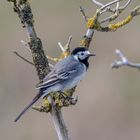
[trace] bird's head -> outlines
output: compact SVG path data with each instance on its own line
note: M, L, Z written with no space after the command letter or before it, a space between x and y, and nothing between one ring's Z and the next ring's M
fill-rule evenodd
M83 61L88 61L88 59L90 56L94 56L96 55L91 53L88 51L89 50L84 47L79 47L75 48L72 52L72 54L76 60Z

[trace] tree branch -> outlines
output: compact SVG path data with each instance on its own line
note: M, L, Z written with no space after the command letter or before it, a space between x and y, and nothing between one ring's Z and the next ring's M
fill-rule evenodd
M120 3L121 1L125 1L123 0L115 0L110 2L106 4L105 5L100 2L99 2L96 0L92 0L92 2L99 6L100 6L100 8L96 10L96 12L94 16L90 18L88 18L87 25L88 30L87 28L86 34L85 34L80 42L80 46L84 47L89 48L91 41L93 37L94 33L95 30L103 32L108 32L115 31L119 28L129 23L135 16L140 15L140 6L138 6L132 10L130 14L123 20L116 23L111 24L110 22L116 20L122 12L122 11L126 9L128 5L132 2L132 0L128 0L124 5L125 6L121 6ZM99 17L104 13L107 13L105 12L109 12L114 13L109 17L107 17L99 21ZM101 25L106 22L108 22L110 23L106 26ZM112 4L113 5L116 4L116 7L113 9L111 9Z
M135 63L128 61L128 60L120 50L116 50L116 52L117 56L121 59L119 60L114 61L111 65L112 68L118 68L124 66L126 66L139 69L140 71L140 64L139 63Z
M122 7L120 4L121 1L125 1L123 0L115 0L110 2L106 4L105 5L95 0L92 0L92 2L99 6L101 6L101 8L99 8L96 12L96 13L93 17L88 20L88 26L89 28L93 28L95 30L104 32L115 31L119 28L129 23L135 16L140 15L140 6L138 6L132 10L130 14L123 20L116 23L110 24L111 20L112 21L116 20L119 16L128 6L132 1L133 0L128 0ZM107 13L105 12L109 12L114 13L110 16L105 18L100 21L99 22L99 18L103 13ZM113 9L112 9L109 7L113 5L116 4L116 7ZM102 24L108 22L109 22L109 24L107 26L103 26Z
M32 54L34 65L35 67L40 81L42 81L44 77L48 74L50 70L48 60L46 57L44 52L43 49L42 43L39 37L38 38L34 27L34 21L32 11L29 2L26 0L8 0L8 1L13 3L13 8L16 13L17 13L19 18L20 18L21 22L22 23L24 28L26 28L29 40L30 40L29 43L28 42ZM63 117L61 111L61 109L56 106L50 106L50 102L52 104L56 101L52 101L52 99L47 106L51 114L55 127L57 134L59 138L59 140L69 140L67 131L66 126L64 122ZM28 61L22 57L16 53L18 56L26 61ZM49 98L52 98L50 95ZM63 134L62 132L63 129Z

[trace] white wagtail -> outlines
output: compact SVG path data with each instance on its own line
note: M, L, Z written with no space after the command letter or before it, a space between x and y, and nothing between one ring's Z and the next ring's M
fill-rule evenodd
M86 48L82 47L77 47L72 51L71 55L62 60L56 64L49 74L44 78L42 83L40 83L37 85L37 89L39 89L39 91L38 93L29 104L23 110L17 117L15 120L16 123L24 113L41 97L44 97L48 95L51 92L61 91L62 92L72 88L76 86L84 77L87 70L89 66L88 60L90 56L95 56L95 54L91 54Z

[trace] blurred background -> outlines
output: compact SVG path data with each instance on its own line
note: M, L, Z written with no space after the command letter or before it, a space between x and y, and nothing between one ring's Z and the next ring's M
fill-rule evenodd
M139 70L126 67L112 70L110 64L117 59L115 52L116 49L120 49L129 60L140 63L140 18L138 15L132 22L115 32L101 33L103 32L95 32L90 48L91 52L96 52L96 57L90 59L90 67L85 79L79 85L75 93L79 98L78 103L74 106L63 108L63 113L65 121L69 130L69 133L72 140L140 140L140 72ZM13 12L12 5L5 0L0 0L0 71L0 135L2 140L48 140L53 140L57 139L53 124L51 119L50 114L40 113L31 109L17 124L13 121L18 114L31 100L37 92L35 85L39 82L34 67L25 62L12 53L14 49L28 59L32 60L30 51L27 47L23 47L20 40L28 41L27 35L25 29L23 29L17 15ZM82 5L85 9L87 15L91 17L95 12L98 7L93 4L90 0L39 0L41 1L30 0L32 9L34 14L35 26L38 35L42 40L45 52L45 53L56 57L61 53L57 43L59 40L63 45L67 42L69 35L73 36L71 48L77 47L79 42L86 31L86 26L83 18L79 10L79 6ZM123 13L119 20L123 19L129 13L131 9L140 4L140 0L135 0ZM105 3L109 1L106 0L99 0Z

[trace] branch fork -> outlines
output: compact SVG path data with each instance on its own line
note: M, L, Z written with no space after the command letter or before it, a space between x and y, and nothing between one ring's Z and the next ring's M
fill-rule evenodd
M140 64L138 63L134 63L128 60L120 50L116 50L116 53L120 60L118 60L114 61L111 65L112 68L119 68L123 66L126 66L139 69L140 71Z

